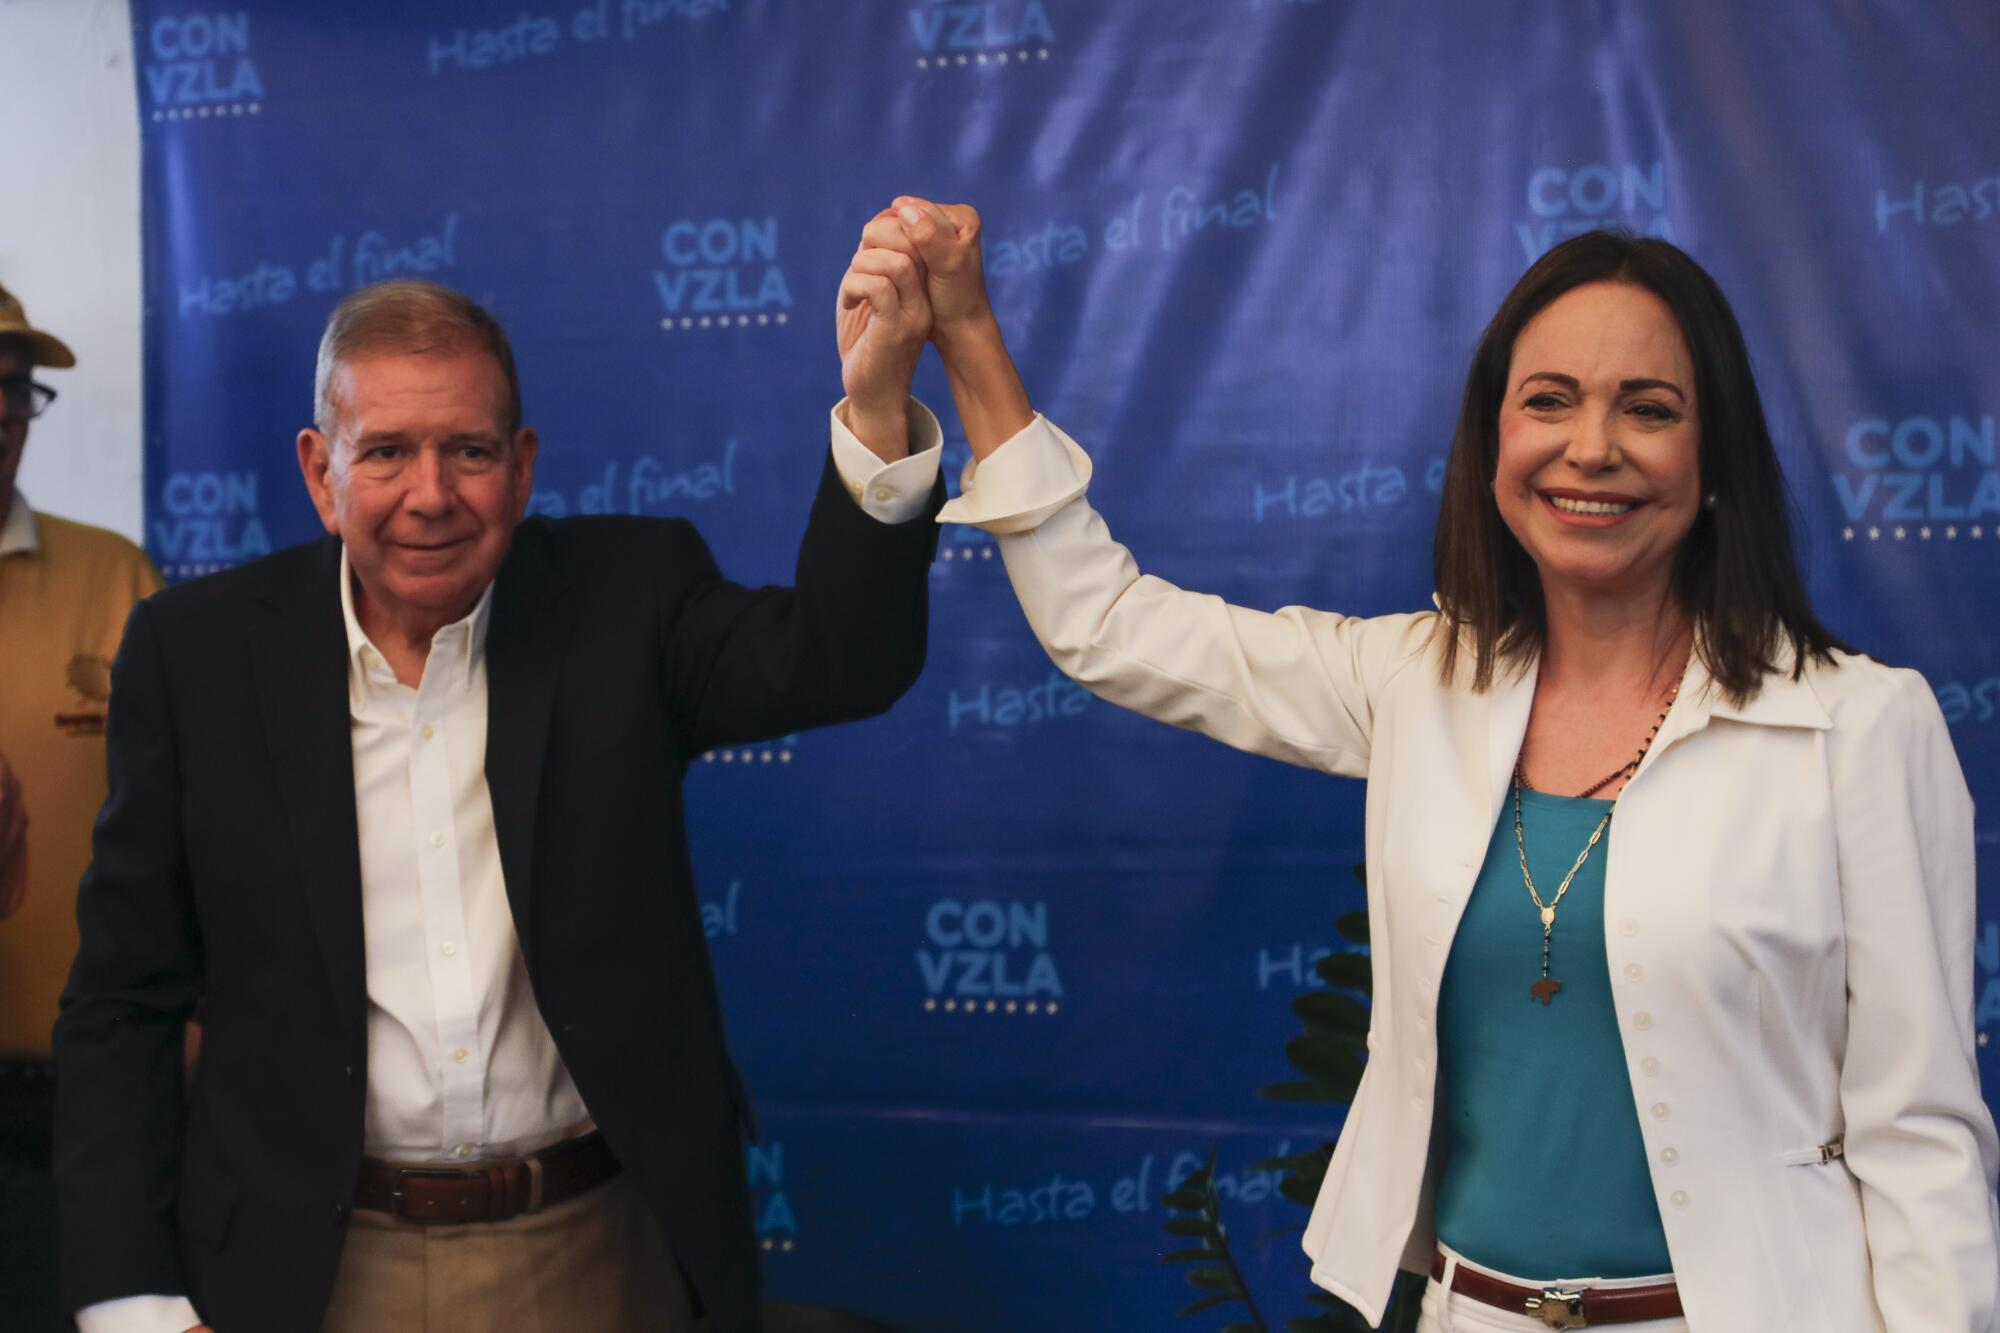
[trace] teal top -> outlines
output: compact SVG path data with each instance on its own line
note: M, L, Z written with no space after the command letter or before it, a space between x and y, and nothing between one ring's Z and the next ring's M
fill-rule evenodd
M1607 829L1560 903L1551 944L1549 975L1563 983L1546 1006L1529 989L1541 976L1542 927L1518 864L1511 791L1454 940L1438 1004L1440 1110L1445 1119L1445 1162L1436 1203L1436 1230L1441 1241L1483 1266L1526 1278L1636 1277L1672 1271L1618 1029L1604 938L1604 873L1614 827ZM1543 902L1548 903L1611 802L1523 791L1522 816L1528 863Z

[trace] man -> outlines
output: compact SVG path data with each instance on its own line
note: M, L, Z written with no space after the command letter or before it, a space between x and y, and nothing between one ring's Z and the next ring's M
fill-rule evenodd
M859 256L843 287L843 404L834 411L834 445L789 589L749 590L723 581L688 523L620 518L523 521L536 455L504 334L477 305L429 283L393 282L353 294L334 311L320 349L316 427L298 436L298 463L331 538L166 592L133 613L117 663L109 793L79 903L83 939L58 1021L58 1158L64 1298L84 1333L102 1330L514 1329L679 1330L703 1307L719 1333L757 1328L758 1276L738 1129L749 1109L724 1043L685 842L679 782L687 762L706 749L881 711L911 683L922 664L937 455L909 458L909 382L930 318L914 268L872 274ZM174 1030L199 999L205 1000L201 1060L184 1110Z
M35 372L75 366L75 355L63 341L31 324L19 299L0 287L0 1326L12 1330L55 1329L61 1321L56 1302L50 1140L52 1093L49 1035L62 982L76 947L74 891L88 859L89 826L106 792L103 734L111 665L121 627L132 603L160 586L143 553L118 534L34 511L15 485L31 424L56 398Z

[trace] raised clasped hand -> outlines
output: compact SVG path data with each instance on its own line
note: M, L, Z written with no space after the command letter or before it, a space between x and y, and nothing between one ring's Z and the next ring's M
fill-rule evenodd
M917 261L932 312L932 336L943 347L956 335L992 317L983 277L980 242L980 215L970 204L940 204L917 196L901 195L869 224L863 235L863 245L905 253Z
M841 282L836 314L837 347L841 358L843 387L847 396L846 423L860 441L887 462L907 454L907 402L916 365L932 327L932 314L919 261L905 248L887 248L869 243L866 233Z

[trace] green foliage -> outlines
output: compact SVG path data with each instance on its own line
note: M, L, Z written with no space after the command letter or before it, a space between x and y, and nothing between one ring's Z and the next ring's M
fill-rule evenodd
M1306 1030L1286 1043L1286 1057L1299 1077L1259 1088L1259 1096L1286 1103L1347 1105L1352 1102L1365 1067L1372 995L1369 919L1365 911L1344 913L1335 920L1336 934L1358 950L1328 954L1315 963L1315 975L1330 989L1309 991L1295 998L1291 1008ZM1164 1223L1170 1235L1201 1240L1197 1247L1176 1249L1162 1256L1165 1263L1196 1265L1186 1273L1189 1284L1207 1292L1179 1312L1184 1317L1240 1301L1253 1321L1226 1324L1219 1333L1270 1333L1229 1250L1213 1179L1214 1153L1206 1165L1164 1196L1165 1205L1177 1212ZM1283 1197L1309 1210L1314 1203L1333 1155L1333 1141L1308 1150L1255 1162L1253 1169L1282 1171L1279 1189ZM1350 1305L1315 1287L1306 1297L1320 1312L1285 1322L1286 1333L1376 1333ZM1400 1273L1380 1333L1414 1333L1420 1309L1422 1276ZM1357 863L1352 872L1365 885L1365 866Z
M1271 1333L1254 1301L1231 1252L1227 1232L1219 1217L1219 1199L1214 1182L1215 1155L1213 1151L1204 1165L1163 1196L1163 1204L1174 1213L1165 1221L1165 1229L1172 1235L1199 1239L1199 1246L1176 1249L1162 1256L1163 1263L1192 1265L1183 1274L1190 1286L1206 1292L1179 1312L1183 1318L1231 1303L1242 1303L1251 1322L1233 1322L1223 1331L1237 1330L1241 1333Z

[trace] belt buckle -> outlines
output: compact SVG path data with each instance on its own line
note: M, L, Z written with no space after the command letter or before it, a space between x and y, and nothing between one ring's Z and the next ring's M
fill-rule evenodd
M1580 1291L1567 1291L1557 1288L1544 1288L1539 1296L1529 1297L1526 1302L1526 1312L1538 1318L1545 1326L1555 1329L1568 1329L1585 1328L1588 1324L1584 1309L1584 1293Z

